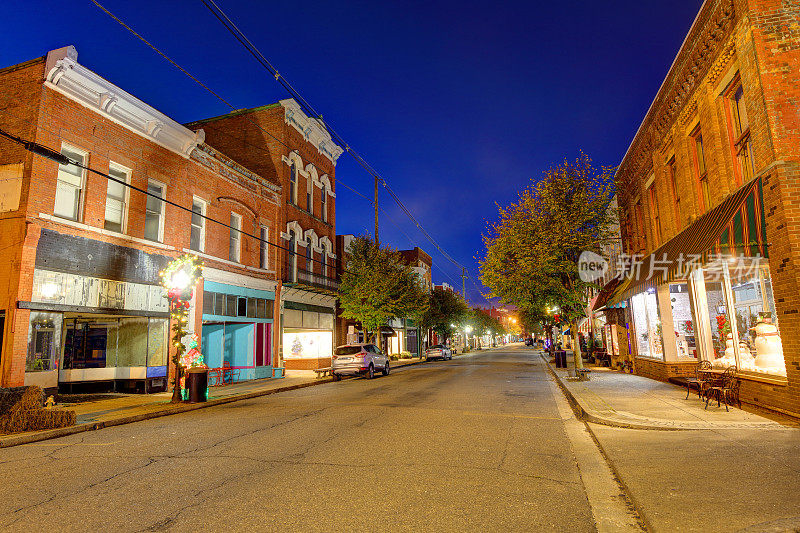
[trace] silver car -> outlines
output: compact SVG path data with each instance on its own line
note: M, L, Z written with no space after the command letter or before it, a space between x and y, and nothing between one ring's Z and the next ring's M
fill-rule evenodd
M381 371L383 375L388 375L390 371L389 357L373 344L362 343L339 346L335 349L333 354L331 372L334 380L340 380L342 375L350 375L363 374L367 379L371 379L377 370Z
M448 347L444 345L439 344L431 346L425 351L426 359L430 360L439 358L443 360L452 359L452 351Z

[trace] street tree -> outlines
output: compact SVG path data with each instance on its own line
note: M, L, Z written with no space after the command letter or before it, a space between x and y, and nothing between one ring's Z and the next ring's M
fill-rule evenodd
M577 331L578 320L585 316L588 289L591 284L580 280L577 261L584 250L599 252L601 247L611 241L614 216L608 209L613 191L613 175L610 169L594 167L589 157L582 153L575 161L568 161L547 171L520 194L518 201L499 211L499 221L490 225L484 237L486 253L480 264L482 282L491 289L493 295L533 316L543 316L557 306L560 320L569 325L573 336L576 367L582 367Z
M346 266L340 282L339 297L343 317L360 323L367 339L374 343L379 330L392 318L410 318L418 320L428 308L428 293L409 265L404 262L398 251L388 248L379 248L369 236L360 236L352 241Z
M469 307L461 295L455 292L441 288L434 288L429 294L429 300L427 309L421 316L419 322L420 327L425 331L432 329L442 339L442 343L445 343L452 333L452 324L459 324L463 322L468 315Z
M481 336L488 334L495 335L503 335L507 332L506 329L499 320L491 316L489 312L480 308L476 307L471 310L471 321L473 325L473 331L476 335Z

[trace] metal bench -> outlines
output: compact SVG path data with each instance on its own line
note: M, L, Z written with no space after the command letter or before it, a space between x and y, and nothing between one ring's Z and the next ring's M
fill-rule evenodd
M316 377L319 378L332 375L332 369L331 367L328 367L324 368L314 369L315 374L316 372Z

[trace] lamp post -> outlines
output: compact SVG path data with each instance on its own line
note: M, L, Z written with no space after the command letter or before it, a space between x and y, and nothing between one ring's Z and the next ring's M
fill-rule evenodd
M175 351L172 359L174 366L173 389L172 402L182 402L181 382L182 372L181 358L186 349L182 339L187 333L186 329L190 304L197 281L202 276L202 264L198 257L190 254L185 254L170 262L160 274L162 281L162 285L167 291L166 297L169 301L170 317L172 324L173 335L171 339L175 347Z
M465 327L465 346L466 348L469 338L469 334L471 333L472 329L472 327L468 325L466 326Z

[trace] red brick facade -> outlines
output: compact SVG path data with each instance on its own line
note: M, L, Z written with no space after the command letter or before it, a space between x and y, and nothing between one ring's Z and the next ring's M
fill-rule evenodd
M716 206L753 177L761 176L771 279L786 364L786 379L742 379L741 400L787 412L800 413L800 265L800 101L800 4L778 0L710 0L705 3L618 170L617 180L624 251L648 254L680 233L703 213ZM736 92L740 85L749 128L751 171L743 158L746 132L741 136L736 124ZM675 374L638 359L637 371L660 380ZM698 134L702 136L706 172L703 176L696 149Z
M181 154L85 105L45 81L49 73L45 71L45 58L0 70L0 128L58 151L68 146L86 153L86 165L102 173L108 173L112 162L130 170L129 184L147 191L149 179L165 185L165 199L190 209L195 197L206 202L206 216L228 223L232 212L241 216L243 232L258 235L260 226L267 226L274 237L280 222L280 189L200 141L190 145L190 154ZM9 141L0 138L0 165L24 164L19 208L0 213L0 246L3 250L0 272L0 310L5 311L0 386L18 386L24 384L30 310L19 308L22 303L31 301L34 270L41 233L48 230L52 235L85 238L87 243L107 243L120 251L121 258L127 249L168 258L178 256L190 247L191 213L169 204L163 206L162 236L157 243L144 238L146 194L129 189L124 227L121 233L104 229L109 179L90 172L86 173L78 219L73 221L54 216L54 202L59 164L39 156L35 156ZM262 269L259 241L241 236L241 248L239 261L229 261L230 230L206 220L204 243L201 254L206 266L222 272L275 282L279 255L270 249L268 264ZM136 265L113 264L113 260L102 266L104 274L97 277L121 281L121 272ZM194 330L201 333L202 282L197 291ZM151 128L155 135L160 125L156 123Z

